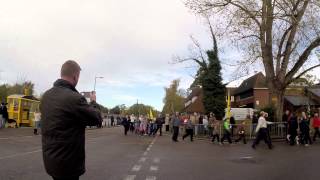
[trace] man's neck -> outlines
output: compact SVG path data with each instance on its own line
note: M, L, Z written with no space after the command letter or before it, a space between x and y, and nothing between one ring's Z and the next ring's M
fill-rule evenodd
M72 85L74 86L73 80L71 78L67 77L62 77L60 78L68 82Z

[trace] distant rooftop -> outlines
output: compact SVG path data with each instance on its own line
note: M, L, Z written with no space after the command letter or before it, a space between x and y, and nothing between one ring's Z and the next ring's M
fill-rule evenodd
M238 88L243 82L244 81L248 79L253 76L256 76L254 75L261 73L259 72L257 73L248 75L241 77L238 79L227 83L226 86L228 88Z

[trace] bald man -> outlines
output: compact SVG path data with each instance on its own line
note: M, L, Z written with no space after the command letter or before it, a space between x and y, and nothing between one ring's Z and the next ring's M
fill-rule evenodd
M64 63L61 68L61 78L56 81L51 89L45 92L42 98L40 108L42 116L42 140L43 158L46 171L55 180L78 180L81 175L85 173L85 130L86 126L95 126L100 124L102 120L101 115L97 107L96 98L94 93L92 93L90 99L91 101L89 105L85 99L75 88L79 80L81 68L75 61L69 60Z

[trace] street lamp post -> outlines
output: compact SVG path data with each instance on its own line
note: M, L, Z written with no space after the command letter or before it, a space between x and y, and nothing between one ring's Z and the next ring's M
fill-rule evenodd
M96 82L97 78L101 79L105 77L99 77L95 76L94 89L95 92L96 88Z

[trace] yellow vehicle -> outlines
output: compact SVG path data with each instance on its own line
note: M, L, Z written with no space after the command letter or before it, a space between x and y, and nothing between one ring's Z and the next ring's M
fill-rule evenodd
M16 122L16 127L25 126L33 127L34 125L34 112L39 110L39 107L40 101L33 96L29 96L17 94L13 95L11 95L7 97L8 108L9 122L13 120Z

